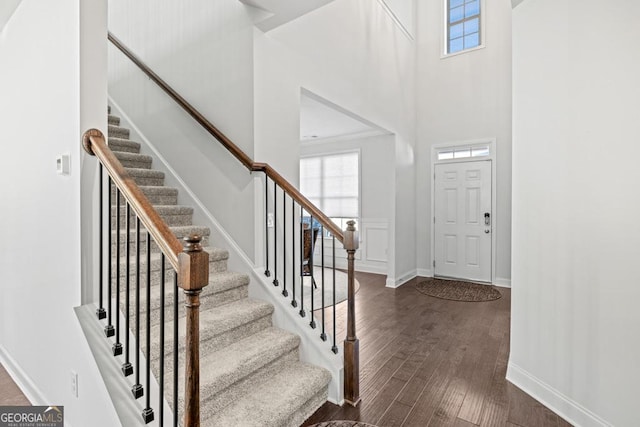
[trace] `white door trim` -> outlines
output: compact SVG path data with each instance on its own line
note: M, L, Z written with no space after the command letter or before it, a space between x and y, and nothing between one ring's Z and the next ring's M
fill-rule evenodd
M496 138L484 138L480 139L436 144L432 146L431 151L430 173L431 189L431 199L430 233L431 245L429 265L434 276L436 271L434 267L435 259L435 180L435 165L438 164L470 162L491 160L492 200L492 226L491 241L492 245L491 254L492 259L491 264L491 282L494 283L496 279L497 251L497 233L499 221L499 217L497 213L497 169ZM446 148L453 148L467 146L476 146L479 145L489 146L489 155L481 157L460 158L448 160L438 160L437 156L438 152Z

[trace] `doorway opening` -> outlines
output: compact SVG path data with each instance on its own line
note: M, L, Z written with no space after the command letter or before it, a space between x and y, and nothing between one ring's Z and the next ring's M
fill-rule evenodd
M495 138L433 146L432 150L431 215L431 263L434 277L452 278L484 283L491 283L495 280L497 219L496 214L496 173Z

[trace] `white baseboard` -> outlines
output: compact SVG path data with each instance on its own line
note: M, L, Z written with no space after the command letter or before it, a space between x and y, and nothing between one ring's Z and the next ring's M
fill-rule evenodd
M600 427L612 425L589 410L544 382L535 377L525 370L510 361L509 360L506 379L543 404L551 410L573 425L579 427Z
M509 288L511 288L511 279L496 277L493 282L493 285L500 287Z
M388 277L386 281L386 287L391 288L398 288L417 276L417 270L413 270L404 274L398 278L392 278Z
M425 277L429 278L433 277L433 273L431 269L426 269L418 268L417 271L417 276L421 277Z
M27 398L33 405L45 405L47 401L45 396L22 369L19 365L9 354L4 347L0 346L0 361L9 375Z

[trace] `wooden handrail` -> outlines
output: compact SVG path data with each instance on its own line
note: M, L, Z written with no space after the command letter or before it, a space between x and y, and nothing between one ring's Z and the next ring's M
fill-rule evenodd
M152 70L139 58L109 31L108 36L109 41L135 64L177 103L198 123L210 134L216 139L251 172L262 172L284 190L300 205L330 232L339 241L343 243L344 238L342 230L319 209L304 196L298 190L273 168L269 164L255 162L207 119Z
M132 178L114 154L108 147L102 132L96 129L90 129L83 134L83 148L90 154L96 156L106 169L111 178L129 203L144 226L165 255L175 270L179 272L179 255L183 250L183 245L158 214Z
M185 361L186 367L184 409L184 426L200 426L200 391L199 380L200 374L199 359L199 319L200 293L209 282L209 253L203 250L201 243L201 236L193 235L184 238L186 243L184 247L179 240L162 219L115 155L109 148L102 133L96 129L90 129L84 133L82 143L85 150L91 155L95 155L106 169L111 179L130 205L139 219L170 263L178 274L178 285L185 293L186 334Z

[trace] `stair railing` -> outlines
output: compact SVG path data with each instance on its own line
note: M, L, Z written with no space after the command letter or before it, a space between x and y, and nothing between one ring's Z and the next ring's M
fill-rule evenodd
M83 134L83 147L88 153L97 157L99 165L99 305L96 315L101 320L106 320L104 331L107 338L115 337L112 351L114 356L125 356L121 369L125 377L135 374L135 383L131 390L135 400L147 395L141 416L145 423L150 423L155 417L150 398L150 368L152 363L151 316L152 240L160 250L160 297L158 338L159 378L159 400L157 406L159 425L164 426L165 313L165 265L167 261L174 271L173 292L173 425L178 427L178 392L179 327L178 320L178 287L184 291L186 313L184 407L183 427L195 427L200 425L199 392L199 294L208 283L209 267L209 254L202 249L200 236L193 235L185 238L185 248L160 216L108 146L101 131L91 129ZM107 290L104 285L104 235L107 235ZM135 347L131 348L129 336L131 317L135 318ZM124 329L120 324L121 292L125 292ZM146 294L146 315L141 319L141 292L144 287ZM141 271L141 244L145 244L146 271ZM121 260L124 256L125 261L124 281L125 289L121 289ZM135 272L131 271L131 247L135 247ZM145 339L141 341L141 320L145 320ZM145 353L146 366L142 367L140 361L141 348ZM131 276L135 276L135 294L131 296ZM135 239L132 244L131 227L135 222ZM107 207L103 206L105 187L107 191ZM131 300L135 296L135 310L132 316ZM145 384L141 384L141 373L145 370ZM135 358L135 364L130 361L131 352ZM121 332L125 339L124 346L121 340ZM143 285L142 276L144 272L146 281ZM103 307L106 293L107 307ZM105 169L107 174L106 180L103 176ZM104 226L105 217L109 225ZM125 235L122 243L121 233ZM115 309L112 303L115 298Z
M294 308L300 306L299 314L302 318L306 316L302 283L305 277L310 277L311 283L315 284L313 255L316 250L312 241L311 259L305 262L310 272L305 272L305 263L303 252L304 242L304 223L308 223L311 230L317 222L321 241L321 306L316 305L312 289L310 303L310 327L316 329L317 325L312 312L321 310L321 330L320 337L323 341L327 341L326 324L326 315L332 313L333 342L332 351L337 354L339 350L336 344L336 303L335 299L336 273L336 240L342 244L347 253L347 333L344 342L344 389L345 401L355 406L359 403L359 341L356 335L355 310L355 284L354 263L359 241L354 221L350 221L347 228L344 232L328 217L270 165L254 161L152 70L117 38L109 32L108 40L129 59L225 148L244 166L251 172L261 172L265 174L265 209L264 213L265 253L265 276L271 277L270 267L274 268L273 286L280 286L280 278L283 286L282 295L287 299L291 288L291 303ZM330 278L325 277L325 263L324 244L326 238L332 240L332 254L327 257L332 261L328 267ZM332 283L333 302L328 313L325 309L325 282ZM291 223L291 236L287 231L289 224L278 228L277 209L281 205L283 219L282 224L286 223L288 210ZM273 237L270 243L269 220L270 212L273 212ZM296 283L300 290L299 299L296 295ZM269 256L271 249L279 258ZM287 277L291 284L287 290ZM270 189L270 179L273 183L273 190ZM282 196L281 203L276 200ZM287 244L291 245L287 253ZM278 273L278 266L282 267Z

